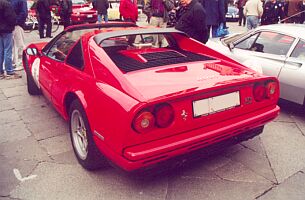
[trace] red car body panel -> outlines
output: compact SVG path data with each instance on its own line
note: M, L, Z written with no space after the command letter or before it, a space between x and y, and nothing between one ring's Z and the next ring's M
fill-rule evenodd
M177 33L172 34L182 50L206 55L212 57L212 60L173 64L138 70L126 73L119 69L103 48L96 44L93 38L97 31L93 31L84 35L80 38L84 57L84 70L79 70L71 67L65 62L59 62L43 54L41 50L46 43L32 44L27 48L37 48L40 54L39 82L43 93L65 119L68 119L67 104L70 97L74 95L79 99L86 113L96 146L108 159L125 170L129 171L152 165L164 160L202 148L262 126L276 117L279 113L279 108L276 104L279 96L278 82L276 78L268 77L258 74L233 60L211 49L192 39ZM156 105L165 102L173 107L174 119L172 124L165 128L156 128L146 133L138 133L133 127L133 122L138 113L142 110L151 110ZM240 105L232 108L199 117L193 117L194 109L193 102L239 91ZM257 83L265 83L270 81L276 83L276 92L273 98L257 102L253 98L253 89ZM139 55L146 51L153 51L144 49L138 49L124 53L136 60L143 59ZM32 72L32 65L37 56L26 55L29 64L25 68L27 73ZM156 48L155 52L168 51L163 48Z

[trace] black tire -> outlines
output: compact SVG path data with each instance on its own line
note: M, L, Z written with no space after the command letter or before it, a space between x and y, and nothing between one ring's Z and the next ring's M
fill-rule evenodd
M29 94L32 95L40 95L41 93L41 91L36 84L33 78L30 70L28 65L28 61L27 58L24 58L26 71L27 83L27 89Z
M103 167L109 166L109 164L107 160L101 153L97 148L93 140L92 132L90 129L89 123L85 112L79 100L75 99L71 104L69 110L69 122L70 136L73 149L78 161L82 167L88 170L95 170L99 169ZM74 124L76 123L72 121L75 120L75 115L79 115L76 117L81 117L83 121L84 127L85 125L85 130L81 129L83 134L85 134L85 140L87 141L86 156L82 155L82 150L79 150L80 136L79 138L80 133L75 133L75 128L73 128ZM84 140L84 138L81 139Z

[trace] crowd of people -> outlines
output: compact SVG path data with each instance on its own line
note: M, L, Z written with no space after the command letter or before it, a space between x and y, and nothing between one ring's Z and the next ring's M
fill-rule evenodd
M144 0L143 11L147 16L147 20L152 26L161 27L174 27L179 30L185 32L191 37L201 42L206 43L209 37L216 37L220 26L226 29L226 20L225 16L228 8L229 0ZM26 0L0 0L0 79L5 77L12 78L20 78L21 76L14 71L22 69L21 63L22 51L25 47L24 40L24 33L23 29L28 13L27 3ZM305 19L305 0L287 0L283 1L275 0L235 0L234 3L239 10L239 25L247 26L248 30L255 28L260 24L262 25L273 24L283 21L290 23L304 23ZM53 1L47 0L37 0L36 5L36 12L39 23L38 28L40 38L51 37L51 15L50 6ZM121 0L119 10L122 20L130 22L136 23L138 19L138 4L137 0ZM65 28L70 25L70 19L72 11L72 0L55 0L59 8L59 14L62 22ZM98 23L103 21L108 22L108 16L107 11L109 7L109 0L93 0L92 3L98 14Z
M27 0L0 0L0 80L5 78L10 79L22 78L20 74L15 72L23 69L22 62L22 52L25 47L24 36L24 30L25 24L28 14ZM50 6L51 4L49 0L37 0L35 7L38 21L38 27L40 39L45 37L52 38L51 31L52 26L51 21L51 15ZM70 26L70 18L72 11L72 0L59 0L60 14L64 27ZM46 25L46 31L44 30Z
M305 0L287 0L283 1L275 0L264 0L266 1L258 0L237 0L235 3L239 11L239 21L238 19L239 26L245 26L247 21L247 26L248 30L255 28L260 24L262 25L275 24L280 22L287 23L299 23L303 24L305 19Z
M17 73L15 71L22 69L21 63L22 51L25 47L24 40L24 36L23 29L28 13L26 0L9 0L11 1L4 0L0 0L0 79L7 78L11 79L12 78L21 78L21 76Z

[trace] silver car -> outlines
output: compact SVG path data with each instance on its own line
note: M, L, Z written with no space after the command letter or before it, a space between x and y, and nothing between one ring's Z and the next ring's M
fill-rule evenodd
M212 48L222 52L230 57L237 60L247 66L266 75L278 77L280 84L280 98L303 105L305 102L305 35L305 24L273 24L275 25L261 26L254 30L245 33L237 34L224 38L208 42L207 45Z

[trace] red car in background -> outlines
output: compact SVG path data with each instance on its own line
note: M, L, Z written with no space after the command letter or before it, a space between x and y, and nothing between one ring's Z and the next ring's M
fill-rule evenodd
M149 167L182 155L185 161L194 151L211 148L218 144L218 148L243 141L262 133L265 124L278 116L279 110L277 103L279 96L279 84L277 79L260 74L189 37L184 33L174 29L138 27L132 23L118 23L111 22L103 24L87 24L68 27L49 42L42 42L30 44L23 53L23 64L26 72L28 92L32 95L44 94L65 120L69 121L71 141L77 159L84 168L91 170L104 166L109 161L128 171ZM163 38L158 42L153 38Z
M72 0L72 7L71 22L72 24L89 23L95 23L97 20L97 12L96 10L92 8L91 4L83 0Z

